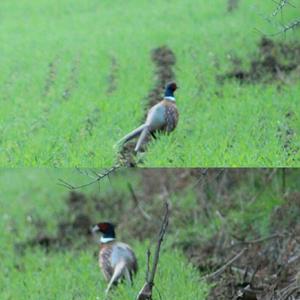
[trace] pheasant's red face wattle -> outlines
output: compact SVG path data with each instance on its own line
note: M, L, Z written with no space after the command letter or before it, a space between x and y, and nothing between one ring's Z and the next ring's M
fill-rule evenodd
M100 230L104 232L108 230L108 224L106 223L99 223L98 225Z
M175 82L171 84L171 87L174 92L177 88L177 86Z

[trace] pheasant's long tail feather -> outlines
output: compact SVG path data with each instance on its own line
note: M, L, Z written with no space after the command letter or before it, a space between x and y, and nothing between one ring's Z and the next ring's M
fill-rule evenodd
M120 140L117 143L117 145L121 145L126 143L132 139L138 136L143 130L146 126L144 123L143 125L142 125L131 132L125 136Z
M129 271L127 267L125 267L124 272L124 276L129 283L132 284L132 275L130 271Z
M149 126L147 125L146 124L142 131L139 138L135 148L135 152L139 152L141 146L145 140L147 136L150 132L149 130Z
M124 275L124 271L127 269L126 266L126 262L122 260L116 266L114 270L113 276L112 276L108 285L106 289L106 293L107 295L109 291L114 283L117 283L120 278Z

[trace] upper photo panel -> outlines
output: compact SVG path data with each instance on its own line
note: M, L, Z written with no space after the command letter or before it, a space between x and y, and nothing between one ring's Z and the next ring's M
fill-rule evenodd
M0 0L0 167L81 167L108 168L114 166L153 167L300 167L300 0L289 1L257 0L250 1L228 0L203 1L199 0L127 0Z

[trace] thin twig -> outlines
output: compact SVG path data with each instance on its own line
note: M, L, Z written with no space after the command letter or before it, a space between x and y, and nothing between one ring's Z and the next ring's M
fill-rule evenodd
M158 238L154 256L152 264L152 268L153 269L149 270L150 260L150 251L148 248L147 255L147 266L146 281L144 285L138 294L136 300L151 300L152 298L152 292L154 285L154 280L159 260L161 245L163 241L168 225L169 221L169 205L167 201L165 204L165 211L163 220Z
M140 204L140 202L133 189L132 185L128 182L128 187L131 194L133 200L136 206L139 210L141 214L146 220L150 221L151 219L150 215L146 212L143 209Z
M300 19L295 19L297 20L292 21L286 25L283 25L282 31L280 32L286 33L286 32L294 29L300 26Z
M265 237L259 238L254 240L242 241L236 243L229 248L231 248L235 246L244 245L249 245L261 243L269 240L279 238L283 238L284 236L285 235L280 233L276 233Z
M273 36L275 36L286 32L294 29L300 26L300 19L296 19L285 25L281 25L282 29L278 32L272 35ZM273 0L277 5L277 6L273 13L272 14L273 17L277 16L279 12L282 12L283 8L287 5L289 5L295 8L296 7L292 4L291 4L289 0L281 0L278 2L277 2Z
M156 272L159 259L161 245L168 226L169 220L169 205L167 201L165 204L165 213L161 228L158 240L156 249L152 266L152 269L149 278L149 283L150 281L153 285L154 283L154 279Z
M149 247L147 250L147 264L146 271L146 275L145 279L147 283L149 279L150 278L148 278L150 270L150 266L151 252Z
M281 12L286 5L289 5L294 7L294 5L293 5L288 1L290 0L281 0L279 3L275 1L274 1L277 5L277 6L273 13L272 14L273 18L274 17L280 12Z
M89 182L78 186L76 186L62 179L57 180L59 181L58 184L67 188L71 190L76 190L84 188L92 185L96 183L101 181L103 178L108 177L114 172L122 166L118 164L106 170L102 173L98 173L94 172L94 176L95 175L93 178L90 174L79 169L76 169L82 174L91 178L92 178L92 181Z
M210 274L204 276L203 279L209 279L217 276L224 272L229 266L242 256L247 249L248 248L243 248L240 252L231 259L220 268L214 272Z

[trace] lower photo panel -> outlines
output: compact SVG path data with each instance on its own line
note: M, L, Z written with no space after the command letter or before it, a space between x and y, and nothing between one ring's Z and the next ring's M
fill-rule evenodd
M300 299L300 169L124 169L104 170L82 169L0 169L0 299L101 299L123 300L162 299L166 300L225 299Z

